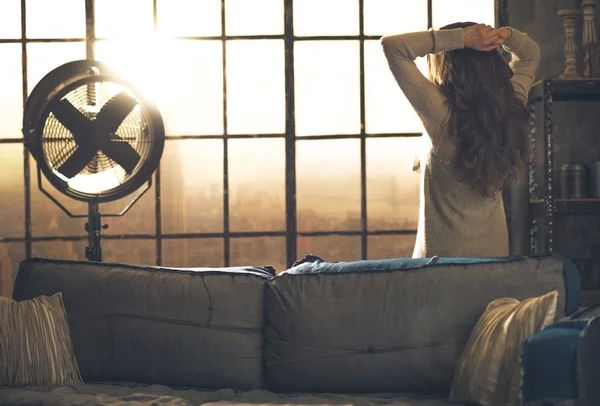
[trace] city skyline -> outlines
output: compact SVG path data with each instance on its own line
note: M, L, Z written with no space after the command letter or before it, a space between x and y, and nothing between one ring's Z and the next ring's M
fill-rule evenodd
M191 159L180 156L190 149L184 148L166 148L162 162L162 233L221 233L223 229L223 187L221 170L213 174L215 181L210 180L186 182L185 165ZM322 177L312 176L306 179L311 187L305 191L298 190L298 231L360 231L360 198L358 173L341 181L339 175L328 181ZM272 177L255 177L230 184L230 231L285 231L285 190L281 181L276 189L270 179L283 178L283 174L272 174ZM369 230L415 229L418 218L418 174L408 173L416 182L406 183L392 173L385 177L379 168L368 180L367 205ZM163 265L182 267L205 266L223 266L223 240L218 238L184 240L163 239ZM32 236L37 237L85 235L83 219L71 219L38 190L36 181L32 181ZM231 265L273 265L279 272L286 269L285 237L258 237L254 238L235 238L231 240ZM307 254L320 255L329 260L360 260L360 236L329 236L325 237L298 237L298 257ZM9 215L0 216L1 237L22 237L24 220L23 205L15 203L24 199L22 179L18 176L0 178L0 185L6 198L0 202L0 209ZM123 218L103 218L110 227L103 234L154 234L154 194L150 190ZM155 240L125 240L103 239L104 261L155 264ZM412 250L414 235L402 236L368 236L369 258L407 256ZM45 241L32 243L32 255L61 259L85 260L84 251L87 241ZM7 294L19 262L24 258L24 243L0 243L0 280L2 293ZM85 213L86 205L63 196L44 180L44 188L75 213ZM108 212L120 211L133 196L129 196L119 201L101 205L101 211ZM10 145L12 159L2 160L0 165L10 166L11 160L22 164L21 145ZM332 181L339 187L337 192L330 187ZM6 152L4 144L0 150Z

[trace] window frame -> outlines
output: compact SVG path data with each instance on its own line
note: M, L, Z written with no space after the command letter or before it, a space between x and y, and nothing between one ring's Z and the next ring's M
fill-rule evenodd
M285 231L257 232L232 232L230 228L229 197L228 140L239 139L248 139L248 135L230 135L227 131L227 97L223 96L223 119L224 133L219 135L206 135L188 136L166 135L166 142L176 142L182 140L199 140L218 139L223 141L223 233L162 233L161 192L161 164L154 175L155 232L151 234L102 235L102 239L155 240L156 252L156 265L162 265L162 241L166 239L187 239L222 238L224 242L224 266L230 266L230 239L248 237L284 237L286 241L286 261L289 268L297 259L297 237L330 236L361 236L361 259L368 259L368 237L387 235L415 235L417 230L396 229L386 230L368 230L367 209L366 139L416 137L423 135L419 133L367 134L365 128L365 41L378 40L380 36L364 35L364 0L359 0L359 35L317 36L295 37L293 23L293 0L284 0L284 33L280 35L243 35L230 36L225 34L226 21L225 0L221 0L221 36L181 37L177 39L202 40L218 40L222 41L223 91L227 95L226 58L226 41L240 39L279 39L284 41L285 95L285 133L252 135L257 139L276 138L285 139ZM360 97L360 112L361 132L356 134L295 136L294 45L300 41L322 41L352 40L359 41ZM361 228L355 231L329 231L297 232L296 177L296 141L309 140L313 142L334 139L360 139L360 210ZM27 100L29 87L27 80L28 65L27 60L27 44L38 42L85 42L87 57L94 58L94 42L102 38L95 38L94 0L85 0L86 38L56 38L30 39L26 37L27 14L26 0L21 0L21 39L0 39L0 44L11 43L21 44L22 66L22 84L23 104ZM31 223L31 158L27 147L23 144L23 170L25 217L23 237L0 238L0 243L24 243L26 257L30 259L32 252L32 242L49 241L87 241L87 235L33 237ZM507 0L496 0L494 5L496 26L508 25ZM5 144L25 143L23 138L0 138L0 148ZM427 0L427 27L432 28L432 0ZM157 30L157 0L152 0L154 25ZM510 210L507 206L507 220L510 221Z

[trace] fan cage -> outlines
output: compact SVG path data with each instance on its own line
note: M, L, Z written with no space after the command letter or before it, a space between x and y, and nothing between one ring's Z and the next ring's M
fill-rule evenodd
M158 165L164 146L164 127L160 115L154 106L145 100L125 82L116 77L98 75L81 79L66 86L49 100L39 121L40 132L36 132L36 159L47 179L60 191L76 200L104 202L118 199L138 189L148 180ZM110 138L110 142L127 142L136 151L140 158L133 170L129 173L100 149L78 174L68 179L57 170L78 148L75 138L69 129L56 118L49 106L55 100L66 100L90 121L95 120L98 113L107 102L120 92L124 92L138 103L125 118Z

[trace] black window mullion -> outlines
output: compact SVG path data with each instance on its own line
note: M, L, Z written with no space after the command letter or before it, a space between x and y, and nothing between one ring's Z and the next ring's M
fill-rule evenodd
M30 161L28 148L26 144L23 144L23 172L24 180L25 216L24 222L25 230L25 250L26 258L30 258L32 254L31 212ZM28 72L27 44L26 33L26 0L21 0L21 37L22 59L22 95L23 109L28 96L28 82L27 78Z
M365 45L364 28L364 0L359 0L359 33L360 39L359 58L360 80L360 120L361 124L360 143L360 178L361 200L361 257L363 260L367 259L368 248L367 225L367 193L366 170L366 113L365 90L365 54L364 49Z
M432 8L432 4L433 0L427 0L427 25L428 29L431 29L433 25Z
M155 193L155 243L156 265L161 267L162 263L162 218L161 195L161 161L159 161L155 173L155 183L154 187ZM157 0L153 0L153 24L154 32L157 33L158 29L158 11Z
M223 171L223 223L224 245L224 266L230 266L230 222L229 203L228 152L228 131L227 108L227 92L226 53L226 46L227 38L225 34L225 0L221 0L221 30L222 52L223 95Z
M297 258L297 229L296 172L296 136L295 129L294 58L294 42L293 17L293 0L284 0L284 24L285 66L286 138L285 136L285 162L286 172L285 176L286 198L286 251L287 267L291 267Z

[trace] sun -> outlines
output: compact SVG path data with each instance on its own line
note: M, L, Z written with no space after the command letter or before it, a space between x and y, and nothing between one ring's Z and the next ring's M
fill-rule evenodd
M161 103L168 102L169 94L169 88L171 84L170 78L176 77L181 69L174 63L177 59L177 47L174 40L156 35L152 35L142 38L123 40L103 40L95 42L95 59L99 61L104 62L120 76L129 82L147 98L155 103Z

